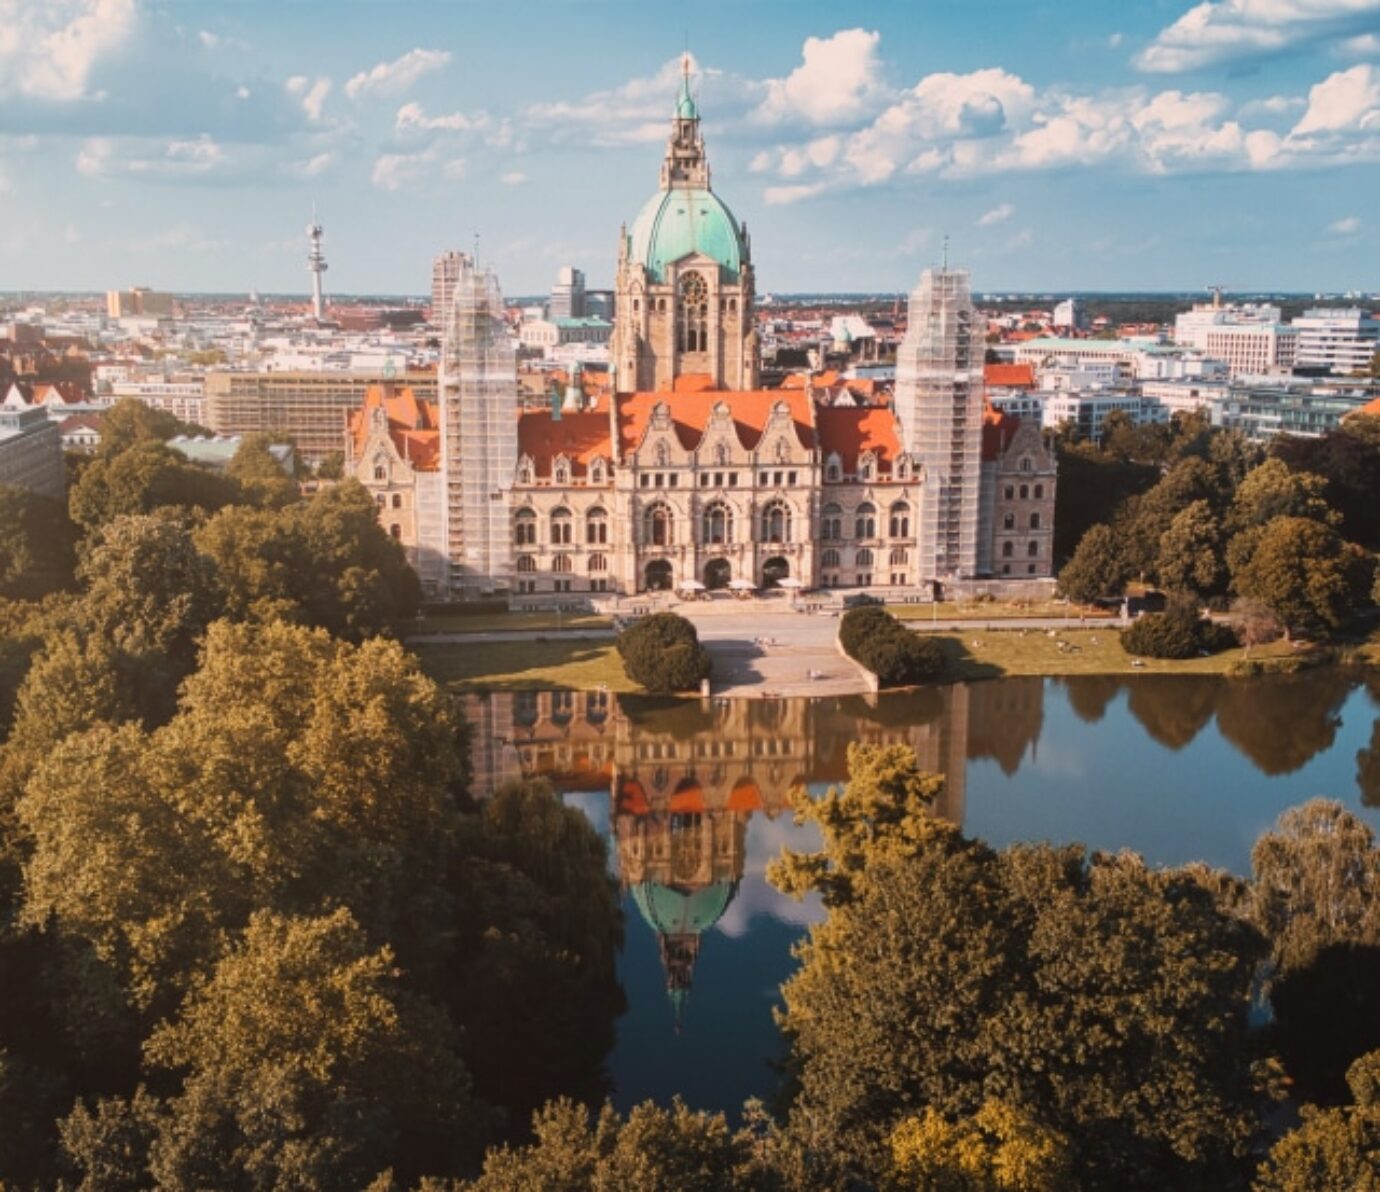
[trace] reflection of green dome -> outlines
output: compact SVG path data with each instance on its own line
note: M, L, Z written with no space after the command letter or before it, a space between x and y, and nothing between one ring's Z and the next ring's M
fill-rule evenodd
M739 224L725 203L706 187L674 187L657 193L645 205L632 226L630 237L630 256L633 261L646 266L652 282L665 282L667 266L691 253L702 253L717 261L725 272L725 280L736 281L746 253Z
M718 881L700 889L684 890L654 882L644 882L632 888L633 897L644 919L658 935L699 935L715 925L730 904L737 890L737 882Z

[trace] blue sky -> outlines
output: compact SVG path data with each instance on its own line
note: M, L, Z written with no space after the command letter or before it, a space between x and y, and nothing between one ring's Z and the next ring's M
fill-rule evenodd
M840 5L797 0L414 2L410 0L0 0L0 289L98 289L136 283L177 290L304 291L303 228L315 199L325 228L330 290L423 293L435 252L478 243L510 294L544 291L561 263L582 266L594 286L611 283L619 223L632 218L655 183L683 47L691 51L716 188L750 228L761 291L907 290L949 234L953 259L971 267L977 289L1194 289L1214 282L1241 289L1380 289L1380 0L1150 0L1144 3L921 0Z

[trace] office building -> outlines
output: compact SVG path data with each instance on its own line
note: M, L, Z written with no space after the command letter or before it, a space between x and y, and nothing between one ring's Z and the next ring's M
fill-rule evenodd
M1380 320L1358 308L1319 308L1309 310L1292 322L1298 336L1295 364L1299 369L1322 370L1345 375L1368 371L1380 347Z
M557 279L551 291L547 312L547 319L554 321L584 318L586 314L585 303L585 275L581 270L565 265L558 272Z

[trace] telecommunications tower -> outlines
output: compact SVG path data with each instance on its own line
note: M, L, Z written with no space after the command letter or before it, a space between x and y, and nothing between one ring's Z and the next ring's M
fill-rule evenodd
M311 221L307 226L306 231L309 241L309 250L307 256L308 269L312 277L312 304L313 316L318 323L324 320L324 305L322 281L322 275L328 267L323 256L321 245L323 229L317 219L315 204L313 204Z

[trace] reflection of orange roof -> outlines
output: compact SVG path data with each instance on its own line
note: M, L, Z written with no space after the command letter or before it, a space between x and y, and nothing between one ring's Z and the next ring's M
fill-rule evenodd
M678 784L670 799L669 808L672 813L690 813L703 812L705 808L703 790L697 781L692 778L687 778Z
M634 779L624 779L620 785L617 797L617 813L638 816L648 815L650 811L650 804L644 788L640 782Z
M661 401L667 403L679 441L688 451L696 448L709 422L713 407L722 400L729 408L740 440L749 451L756 447L777 402L787 406L799 437L807 449L815 445L814 409L803 390L722 391L709 389L682 391L679 383L691 378L680 377L675 392L655 391L621 395L618 400L618 418L620 441L625 451L635 451L641 442L656 406Z
M760 789L754 780L746 778L741 778L734 784L727 801L727 806L729 810L737 812L742 811L750 812L762 809L763 805L763 799Z
M548 409L524 411L519 417L518 428L519 454L532 458L537 475L549 475L555 457L563 454L570 460L575 475L580 477L597 457L611 457L609 419L606 413L594 412L565 413L557 420Z
M989 387L1016 388L1034 388L1036 381L1033 364L1028 363L1022 364L985 364L984 369L984 382Z
M434 402L417 398L410 387L385 384L368 386L362 406L349 414L348 425L355 457L361 454L368 439L375 411L382 408L386 419L390 436L397 451L416 471L434 471L439 467L440 441L437 407Z
M1019 419L1009 414L995 410L989 406L984 411L982 441L982 459L989 462L998 459L1008 448L1019 424Z
M890 470L900 450L894 413L887 407L844 407L821 408L817 413L821 451L827 455L836 452L840 455L844 475L856 474L858 456L869 450L875 453L881 470Z

